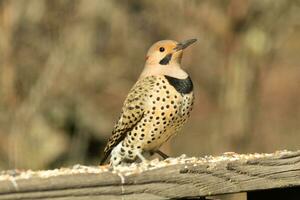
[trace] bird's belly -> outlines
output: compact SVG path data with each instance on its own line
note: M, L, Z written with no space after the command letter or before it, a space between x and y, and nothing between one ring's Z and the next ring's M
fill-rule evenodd
M104 151L105 155L104 158L105 160L110 153L111 155L110 163L114 166L128 160L133 161L138 157L143 160L142 151L152 151L157 149L171 137L177 133L184 124L188 118L193 105L193 84L189 76L185 79L181 79L165 75L158 75L144 76L143 73L139 80L130 91L124 103L120 117L114 127L113 133L106 146Z
M171 137L177 133L187 120L192 109L194 96L192 90L190 93L186 94L179 93L173 86L168 83L167 79L163 78L158 78L154 88L149 92L147 100L144 104L145 106L142 118L127 135L122 144L124 148L124 153L125 157L132 159L136 158L136 151L152 151L157 149Z
M180 130L187 120L189 116L192 109L193 101L193 93L185 95L178 95L170 97L170 101L161 101L161 103L154 102L147 112L146 111L145 118L143 118L147 120L140 122L144 126L144 138L139 145L143 148L141 149L148 151L157 149L164 143L173 136ZM163 95L158 98L163 100L166 96Z

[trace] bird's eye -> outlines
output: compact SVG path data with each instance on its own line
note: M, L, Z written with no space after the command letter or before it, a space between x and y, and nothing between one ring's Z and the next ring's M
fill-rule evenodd
M164 47L160 47L159 50L160 52L164 52L165 50L165 48Z

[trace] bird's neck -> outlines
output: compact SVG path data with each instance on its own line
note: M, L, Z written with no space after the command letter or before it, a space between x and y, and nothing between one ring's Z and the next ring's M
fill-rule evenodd
M141 74L139 79L142 79L148 76L152 76L165 75L176 78L180 79L184 79L188 77L188 75L180 66L180 64L171 64L167 66L156 64L158 65L145 65L145 66Z

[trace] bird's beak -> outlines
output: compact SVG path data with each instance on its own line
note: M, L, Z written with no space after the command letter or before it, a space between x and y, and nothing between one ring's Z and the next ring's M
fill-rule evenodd
M186 48L198 40L196 39L191 39L184 41L177 44L175 48L174 47L175 52L178 51L182 50Z

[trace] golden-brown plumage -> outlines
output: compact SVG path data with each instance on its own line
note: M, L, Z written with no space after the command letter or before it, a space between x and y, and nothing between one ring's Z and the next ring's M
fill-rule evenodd
M137 82L130 91L123 105L122 111L119 119L115 125L111 136L104 150L104 157L101 162L102 164L110 154L111 156L110 163L114 166L127 161L133 161L138 157L143 160L143 154L157 151L164 142L177 133L189 117L193 102L193 85L187 73L181 69L180 65L183 49L192 44L196 40L189 40L183 43L178 43L171 40L165 40L156 43L149 49L145 66Z

